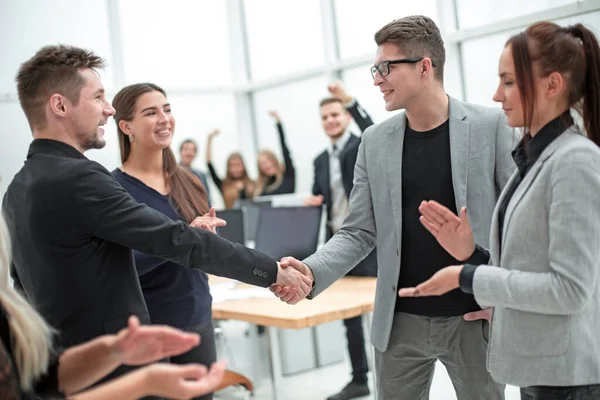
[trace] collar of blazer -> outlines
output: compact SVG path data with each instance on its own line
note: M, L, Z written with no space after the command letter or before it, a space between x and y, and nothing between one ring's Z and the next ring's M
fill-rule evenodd
M449 101L449 126L452 178L457 209L466 205L467 191L467 175L470 129L470 124L464 107L464 103L448 95ZM385 145L386 158L388 161L387 174L397 228L399 235L402 229L402 155L406 124L406 115L404 111L380 124L388 136Z
M565 131L551 143L546 147L540 156L531 167L524 178L520 183L509 202L505 213L504 222L504 226L502 238L502 242L505 241L512 214L516 207L535 180L542 168L544 164L555 152L560 147L573 135L581 134L575 124ZM498 207L496 205L492 220L490 242L490 252L495 263L499 261L499 244ZM518 168L513 174L508 183L506 184L505 189L511 187L519 174ZM497 202L497 205L506 197L506 190L503 190Z

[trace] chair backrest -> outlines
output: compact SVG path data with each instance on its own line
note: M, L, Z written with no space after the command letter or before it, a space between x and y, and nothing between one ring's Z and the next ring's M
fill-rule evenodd
M279 208L264 208L260 209L256 238L255 249L265 253L278 260L284 256L292 256L301 260L314 253L317 249L322 211L322 207L283 207Z
M263 208L268 208L272 206L270 200L260 201L256 202L252 200L239 200L236 204L236 208L240 208L243 212L244 218L244 235L246 241L254 241L257 229L258 222L260 210Z
M245 245L244 220L243 211L240 209L229 209L227 210L217 211L216 216L223 219L227 222L227 225L223 227L218 227L218 234L227 240Z

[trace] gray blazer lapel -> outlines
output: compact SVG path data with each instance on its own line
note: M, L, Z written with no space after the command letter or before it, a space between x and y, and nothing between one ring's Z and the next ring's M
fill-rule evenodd
M461 207L466 206L467 190L467 173L469 149L470 124L466 120L466 115L459 102L451 97L449 97L449 120L450 150L452 174L452 178L457 209L459 212Z
M548 146L542 153L536 162L533 164L523 180L518 186L508 204L505 216L503 229L502 242L504 242L506 237L510 220L515 208L534 181L541 169L546 159L548 159L559 146L565 138L566 135L561 135L552 142Z
M402 230L402 161L403 147L406 124L406 117L404 113L397 115L397 123L392 125L390 130L387 133L386 148L386 159L388 164L387 169L387 178L388 180L394 219L396 223L397 234L401 241L400 235Z

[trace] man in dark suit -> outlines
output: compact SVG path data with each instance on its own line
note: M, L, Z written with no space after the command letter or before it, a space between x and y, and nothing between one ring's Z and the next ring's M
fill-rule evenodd
M354 168L361 139L349 131L348 127L353 117L362 132L374 123L354 98L347 95L340 82L336 82L328 87L332 97L321 100L320 109L323 128L331 142L330 148L321 153L314 161L314 174L313 195L305 201L310 205L320 205L324 202L327 208L327 216L326 237L328 241L339 229L348 211L348 200L353 187ZM370 394L367 377L368 367L361 316L344 320L352 371L353 379L341 392L328 398L328 400L345 400ZM348 273L349 276L377 276L377 265L375 249L364 260Z
M299 295L307 293L313 281L303 280L301 274L290 275L268 256L227 241L208 231L194 228L181 221L175 221L133 199L103 166L86 158L83 153L88 149L105 147L103 126L115 111L104 96L104 89L96 69L104 67L104 61L89 51L73 47L60 45L44 47L20 67L17 77L19 99L34 136L24 165L10 184L4 198L3 209L13 243L13 260L11 271L15 286L59 333L58 343L66 348L105 334L114 333L127 326L128 317L134 313L145 323L150 322L134 264L132 249L176 262L184 266L266 287L282 280L295 287ZM223 222L209 217L203 222L210 227ZM123 370L109 376L121 374Z

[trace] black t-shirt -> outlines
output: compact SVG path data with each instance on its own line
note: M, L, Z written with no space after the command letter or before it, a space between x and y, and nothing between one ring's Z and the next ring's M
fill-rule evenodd
M419 220L420 215L418 208L422 200L435 200L456 213L457 209L452 179L449 128L449 120L428 132L416 132L407 125L405 133L402 158L402 181L402 252L398 287L413 287L429 279L434 273L447 266L461 264L438 244L434 236L425 229ZM427 316L455 316L480 309L472 296L457 289L442 296L431 297L403 298L397 297L396 311Z

